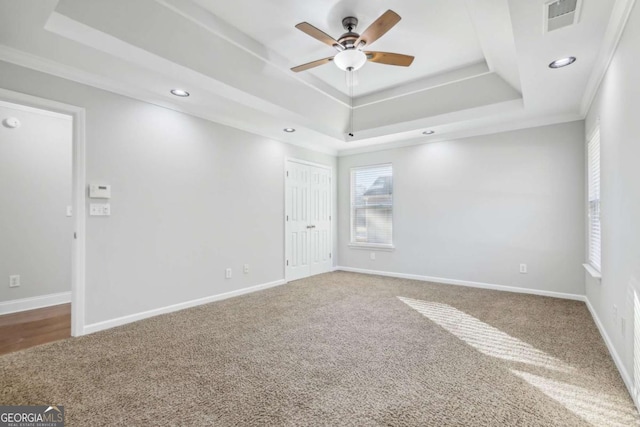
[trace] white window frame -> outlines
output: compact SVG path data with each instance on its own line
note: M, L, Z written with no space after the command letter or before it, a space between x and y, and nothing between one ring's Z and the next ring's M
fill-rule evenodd
M601 199L601 138L599 126L596 126L587 141L587 204L586 208L587 212L587 245L586 252L587 263L583 264L585 268L594 278L601 279L602 242ZM593 232L596 220L599 231L597 237ZM598 245L597 252L593 247Z
M385 251L392 251L396 248L393 243L394 240L393 235L393 216L395 201L392 201L391 210L391 222L390 226L391 230L391 242L387 244L376 243L358 242L355 241L354 230L354 223L355 219L354 214L355 206L353 201L354 199L354 182L355 174L357 171L380 167L383 166L391 166L392 185L393 187L393 180L394 172L392 163L382 163L350 168L350 180L349 184L350 188L350 197L349 201L350 207L350 242L348 246L354 249L373 249Z

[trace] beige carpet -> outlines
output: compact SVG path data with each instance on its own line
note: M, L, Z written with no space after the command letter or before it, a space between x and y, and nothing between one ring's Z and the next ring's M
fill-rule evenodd
M0 357L0 404L63 404L69 426L142 426L157 425L238 426L267 425L514 426L638 425L638 416L584 303L573 301L338 272L310 278L272 289L142 321L89 336L57 342Z

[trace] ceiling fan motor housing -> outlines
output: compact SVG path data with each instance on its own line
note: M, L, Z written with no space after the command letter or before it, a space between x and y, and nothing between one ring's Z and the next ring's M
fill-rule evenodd
M341 36L338 40L339 43L346 48L353 48L355 41L359 38L359 34L355 33L354 31L357 27L358 23L358 19L354 17L347 17L342 20L343 27L347 32Z
M354 17L347 17L342 20L342 23L343 27L346 31L350 32L354 31L357 27L358 23L358 19Z

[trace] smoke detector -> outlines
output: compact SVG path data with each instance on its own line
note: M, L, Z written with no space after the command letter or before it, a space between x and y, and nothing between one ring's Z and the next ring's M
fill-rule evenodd
M547 33L562 28L574 25L578 22L582 4L582 0L555 0L547 3L544 6L544 32Z
M5 119L2 122L4 126L8 128L13 129L20 127L21 123L20 120L14 117L9 117Z

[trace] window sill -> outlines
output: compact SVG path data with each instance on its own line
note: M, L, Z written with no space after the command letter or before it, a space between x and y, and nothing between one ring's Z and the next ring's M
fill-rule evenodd
M583 264L583 266L585 269L593 278L598 280L599 281L600 281L602 277L601 273L592 266L589 264Z
M351 243L347 246L353 249L369 250L388 251L394 251L396 247L391 244L381 244L359 243Z

